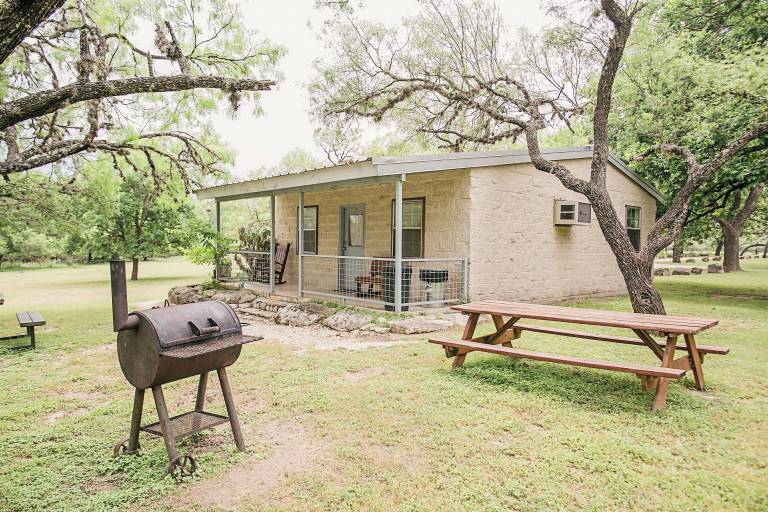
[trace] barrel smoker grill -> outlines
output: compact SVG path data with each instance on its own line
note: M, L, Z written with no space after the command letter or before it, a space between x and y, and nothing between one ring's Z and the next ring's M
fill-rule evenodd
M244 335L237 314L226 304L218 301L208 301L128 313L124 261L110 262L114 330L118 333L118 354L120 365L125 377L135 388L132 418L129 437L115 446L115 455L138 452L140 431L163 437L169 458L168 473L194 474L196 463L190 455L179 456L176 446L176 440L226 422L230 423L236 446L242 452L245 447L230 385L225 368L233 364L239 357L242 345L262 338ZM195 409L170 418L161 385L193 376L199 376ZM217 372L228 416L204 412L208 373L213 370ZM151 389L159 420L155 423L141 426L144 397L146 389Z

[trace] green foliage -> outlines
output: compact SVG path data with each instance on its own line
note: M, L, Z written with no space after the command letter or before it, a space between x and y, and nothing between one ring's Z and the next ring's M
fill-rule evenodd
M222 234L216 233L215 230L210 229L200 234L196 242L185 250L184 253L188 260L197 265L213 265L217 260L221 260L226 252L232 250L236 247L236 241Z
M752 31L721 33L713 27L732 24L721 16L740 16L737 12L720 12L727 7L729 11L738 4L750 4L750 10L759 2L745 2L698 0L679 0L648 11L638 21L614 88L614 106L610 123L612 148L628 159L656 143L672 143L690 148L700 162L705 162L764 117L768 94L768 50L762 37L746 37ZM706 240L718 235L710 215L723 206L732 191L768 180L768 139L764 138L753 143L727 163L716 176L694 195L690 217L681 238L691 240ZM688 170L681 160L662 155L649 158L634 167L670 199L684 185ZM713 40L722 40L715 52L709 44ZM732 40L733 44L725 44L724 39Z

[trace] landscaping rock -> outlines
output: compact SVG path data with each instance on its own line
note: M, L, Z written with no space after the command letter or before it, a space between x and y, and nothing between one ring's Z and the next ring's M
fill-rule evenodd
M390 327L383 325L378 325L373 323L369 323L364 325L359 329L362 331L373 332L377 334L385 334L390 332Z
M701 258L702 262L707 262L711 259L708 257L703 257Z
M717 264L709 264L707 268L707 272L710 273L721 273L723 269L721 265Z
M698 275L703 273L703 269L699 267L694 267L692 268L691 269L691 274Z
M288 302L280 301L278 300L261 297L251 303L250 307L264 311L276 313L280 311L281 309L290 305Z
M711 259L714 261L721 261L722 257L720 256L715 256Z
M246 289L241 289L239 290L219 290L210 298L213 300L218 300L230 304L236 304L251 303L260 296L256 292Z
M360 329L365 325L370 323L370 317L364 315L343 311L341 311L323 320L323 325L337 331L348 332Z
M671 275L671 270L668 268L658 268L654 270L654 276L667 276Z
M238 310L238 312L244 315L249 316L266 319L268 320L272 320L277 316L276 312L261 310L263 309L252 308L246 307Z
M318 304L301 304L297 303L281 308L274 320L279 324L296 327L301 326L310 326L320 321L329 312L328 308Z
M467 321L467 316L461 313L444 313L439 315L439 319L451 322L456 326L464 326Z
M691 275L691 269L689 268L676 268L672 270L672 275Z
M689 258L684 261L687 263L693 263L697 261L693 258Z
M168 299L171 304L185 304L198 302L204 300L203 295L204 291L202 285L193 285L189 286L178 286L171 288L168 294Z
M396 321L390 323L391 332L399 334L416 334L432 332L448 329L453 327L453 322L434 318L422 317L414 317Z

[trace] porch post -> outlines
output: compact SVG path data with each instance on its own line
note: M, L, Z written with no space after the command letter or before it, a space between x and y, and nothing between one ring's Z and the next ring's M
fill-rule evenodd
M275 195L271 193L270 198L270 250L269 271L270 281L269 279L271 293L275 293L276 289L275 282L275 251L276 247L275 232Z
M395 205L395 246L394 250L395 264L395 312L399 314L402 310L402 218L403 184L406 175L402 175L397 178L396 184Z
M303 298L303 264L304 242L303 236L304 226L303 212L304 208L304 193L302 190L299 195L298 220L298 294L299 298Z
M219 242L219 237L221 230L221 213L220 202L217 198L215 201L215 225L217 237L216 242L216 253L220 251ZM218 282L220 279L220 258L217 254L214 261L215 269L215 278Z

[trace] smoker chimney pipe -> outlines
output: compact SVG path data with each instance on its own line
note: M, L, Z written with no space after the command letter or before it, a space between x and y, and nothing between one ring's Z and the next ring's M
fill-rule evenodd
M139 319L137 316L128 314L127 292L125 272L125 262L122 260L111 260L110 265L111 291L112 297L113 327L114 332L128 330L137 328L139 324Z

